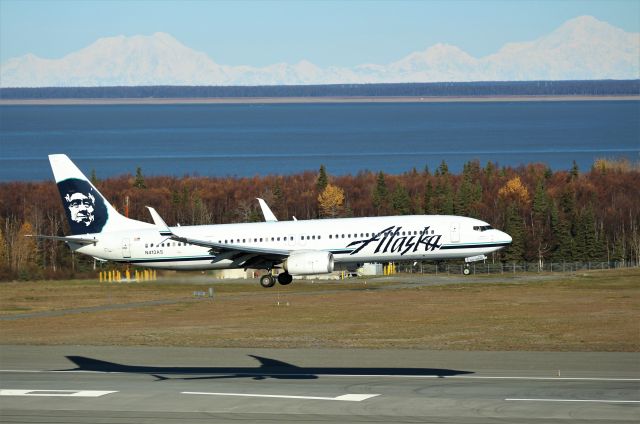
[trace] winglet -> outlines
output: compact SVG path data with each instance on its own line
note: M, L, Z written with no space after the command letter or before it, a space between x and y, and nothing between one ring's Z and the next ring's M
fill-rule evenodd
M160 235L164 236L168 236L172 235L172 233L169 228L165 222L153 207L147 206L146 207L148 208L154 222L160 233Z
M273 213L269 207L266 203L262 198L257 198L257 199L259 203L266 222L274 222L278 221L278 220Z

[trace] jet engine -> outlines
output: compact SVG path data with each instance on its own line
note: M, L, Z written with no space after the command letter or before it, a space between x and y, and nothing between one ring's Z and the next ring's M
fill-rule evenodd
M306 275L330 273L334 270L334 259L332 253L321 251L300 251L298 252L293 252L283 263L283 267L290 275Z

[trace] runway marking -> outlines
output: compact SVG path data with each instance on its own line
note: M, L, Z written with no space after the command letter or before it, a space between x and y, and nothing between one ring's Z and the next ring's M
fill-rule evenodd
M4 389L0 391L0 396L29 396L52 397L99 397L116 392L118 391L105 391L83 390L44 390Z
M347 394L335 397L325 397L303 396L281 395L252 394L242 393L224 393L202 392L181 392L182 394L199 395L222 396L252 397L267 398L299 399L306 400L318 400L359 402L375 397L380 396L379 394Z
M477 379L496 380L500 379L523 380L563 381L620 381L639 382L640 378L609 378L587 377L539 377L517 376L448 376L426 375L385 375L377 374L369 375L357 374L353 375L343 374L314 374L318 376L333 377L360 377L373 378L377 377L392 378L447 379Z
M584 402L607 403L640 403L640 401L632 400L606 400L584 399L546 399L540 398L542 399L528 398L508 398L504 401L523 401L546 402Z
M267 374L253 373L233 373L234 376L242 377L247 376L251 377L255 376L276 377L300 377L304 376L333 377L362 378L395 378L418 379L460 379L499 380L564 381L598 381L621 382L640 382L640 378L618 378L596 377L546 377L524 376L482 376L478 375L472 376L467 375L451 376L425 375L372 374L324 374L320 373L310 374L288 373L271 373ZM0 370L0 373L83 373L106 374L137 374L144 375L150 373L140 372L99 371L83 370L22 370L15 369L11 370ZM165 372L158 375L195 375L189 373L171 372ZM198 373L197 375L205 375L209 376L218 375L230 375L226 373Z

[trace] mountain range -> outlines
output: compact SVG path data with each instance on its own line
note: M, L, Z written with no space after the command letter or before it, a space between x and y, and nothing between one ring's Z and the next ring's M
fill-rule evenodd
M436 44L423 51L414 52L399 60L385 65L364 64L353 67L320 67L306 60L293 64L279 63L264 67L221 65L204 53L193 50L166 33L158 33L148 36L118 36L99 39L89 46L58 59L43 59L31 54L11 59L0 65L0 87L36 87L178 85L273 85L438 82L562 80L619 79L640 79L640 33L630 33L590 16L581 16L568 21L552 32L534 41L505 44L498 52L481 58L475 58L454 45Z

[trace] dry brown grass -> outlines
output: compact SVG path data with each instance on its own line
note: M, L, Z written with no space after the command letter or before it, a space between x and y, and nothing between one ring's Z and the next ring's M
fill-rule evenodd
M0 344L66 344L249 347L333 347L406 348L472 350L627 351L640 351L640 269L620 271L592 272L578 275L553 277L544 282L481 283L390 289L388 284L313 284L297 282L291 286L266 290L250 285L216 285L216 300L186 300L193 290L202 290L202 286L176 285L122 285L100 286L94 283L19 283L0 286L1 294L0 310L4 314L15 313L16 309L47 310L161 299L176 299L175 304L93 312L52 317L39 317L0 322Z

